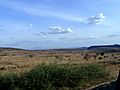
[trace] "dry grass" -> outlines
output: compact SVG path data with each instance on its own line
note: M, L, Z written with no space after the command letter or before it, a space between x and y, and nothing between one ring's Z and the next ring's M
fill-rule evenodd
M104 55L103 55L100 53L93 52L89 51L81 51L69 50L65 51L56 50L36 51L32 51L16 50L8 50L10 51L5 50L0 52L0 72L3 73L10 72L19 73L30 70L31 69L36 65L40 63L56 63L60 64L69 63L79 64L81 65L88 64L99 63L105 66L111 73L111 74L114 78L116 77L118 72L120 68L120 63L116 63L116 62L120 62L120 54L119 52L109 53L104 53ZM112 63L113 62L115 63Z

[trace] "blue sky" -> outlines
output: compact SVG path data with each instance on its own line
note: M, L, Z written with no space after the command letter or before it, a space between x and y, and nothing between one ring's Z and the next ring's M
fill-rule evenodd
M120 28L119 26L120 22L119 17L120 19L120 0L0 0L0 47L13 47L29 49L34 49L38 48L42 49L53 48L61 48L80 47L93 45L106 44L120 44Z

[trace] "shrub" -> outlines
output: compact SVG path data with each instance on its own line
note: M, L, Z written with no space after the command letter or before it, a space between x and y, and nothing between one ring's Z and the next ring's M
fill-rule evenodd
M4 75L0 75L0 90L14 90L15 84L17 79L17 75L13 74L5 74L7 75L2 76Z
M98 59L100 60L104 58L100 57Z
M72 88L81 86L86 83L88 82L105 79L108 74L109 73L106 73L104 69L100 66L96 65L92 65L84 66L83 67L79 65L69 64L64 64L60 65L56 64L50 64L48 65L44 64L40 65L42 64L39 65L35 68L29 72L26 73L21 76L20 81L21 79L19 86L23 86L20 88L24 87L26 89L33 90L34 87L36 90L40 89L42 90L46 90L46 88L57 88L55 87L59 88L66 87Z
M4 76L0 76L0 90L13 90L17 88L17 90L56 90L61 88L61 89L66 87L70 89L77 88L79 89L84 87L84 86L89 84L89 86L95 83L101 82L107 79L108 79L109 74L105 70L102 66L98 65L91 65L81 66L78 64L40 64L30 71L22 74L21 75L16 77L15 75Z
M27 56L31 57L29 58L33 58L33 55L31 54Z
M104 52L101 52L100 55L103 56L104 54Z

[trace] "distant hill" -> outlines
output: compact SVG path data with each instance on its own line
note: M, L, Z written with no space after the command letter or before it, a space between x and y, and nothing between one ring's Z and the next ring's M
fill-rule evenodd
M120 45L116 44L112 45L103 45L95 46L91 46L86 49L91 50L99 52L103 52L101 51L106 52L120 52Z
M116 44L112 45L101 45L95 46L85 47L71 48L63 48L49 49L43 49L39 48L29 49L30 50L26 49L17 48L7 47L0 47L0 51L1 51L8 50L6 51L15 50L26 50L24 51L29 50L27 51L31 50L35 51L38 50L42 50L55 51L82 51L86 50L98 52L120 52L120 45Z
M17 48L5 47L0 47L0 51L3 50L1 51L6 50L26 50L24 49Z

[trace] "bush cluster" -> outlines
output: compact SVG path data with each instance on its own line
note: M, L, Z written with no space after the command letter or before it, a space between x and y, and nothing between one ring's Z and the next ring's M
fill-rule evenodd
M28 72L26 72L18 76L19 75L13 74L7 74L3 76L2 74L0 77L0 90L54 90L59 89L63 90L62 88L72 89L77 88L74 90L79 89L85 86L94 84L99 82L102 81L106 80L108 78L109 74L102 66L98 65L89 65L81 66L78 64L40 64L33 69Z

